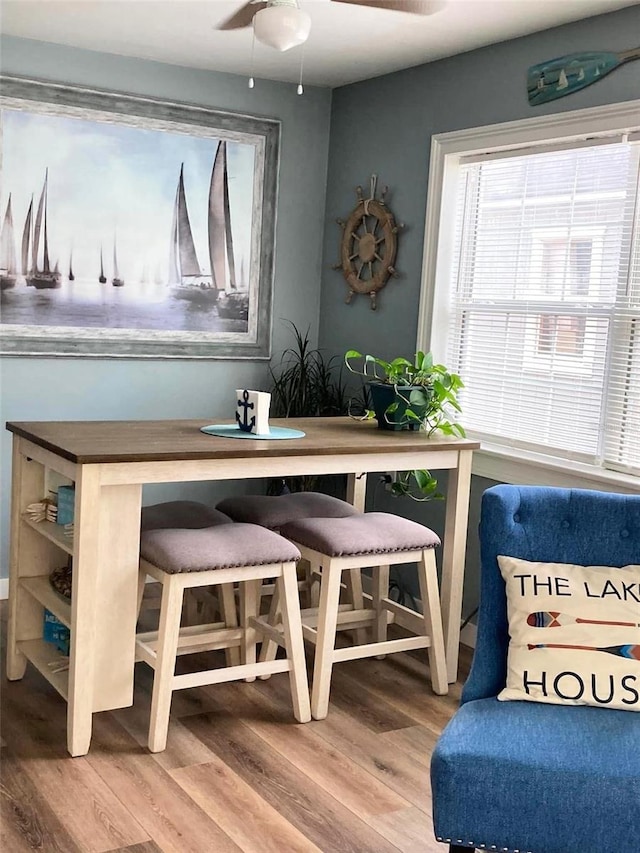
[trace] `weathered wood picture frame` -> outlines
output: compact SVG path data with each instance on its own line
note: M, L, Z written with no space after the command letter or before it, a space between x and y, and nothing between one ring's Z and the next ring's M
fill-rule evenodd
M194 105L2 76L0 103L0 319L2 355L123 357L140 358L267 359L270 355L280 121L230 113Z

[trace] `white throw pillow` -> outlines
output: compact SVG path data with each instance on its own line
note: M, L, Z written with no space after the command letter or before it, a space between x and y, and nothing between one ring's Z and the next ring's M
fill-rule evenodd
M640 565L629 565L622 568L588 567L555 563L531 562L507 556L498 556L498 563L506 585L510 637L506 686L498 696L498 700L525 700L558 704L583 705L640 711Z

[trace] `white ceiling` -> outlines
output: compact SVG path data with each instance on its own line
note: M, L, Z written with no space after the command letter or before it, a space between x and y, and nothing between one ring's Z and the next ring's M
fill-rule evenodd
M640 5L640 0L450 0L440 12L424 17L401 12L353 6L326 0L299 0L313 20L308 44L283 54L255 42L253 76L298 83L301 59L304 55L304 83L334 87L405 68L632 5ZM1 30L6 34L121 55L151 59L167 63L245 75L251 73L252 30L219 31L215 28L244 4L244 0L3 0L1 7ZM606 44L584 44L585 49L604 50L613 46ZM638 33L630 34L629 49L638 42Z

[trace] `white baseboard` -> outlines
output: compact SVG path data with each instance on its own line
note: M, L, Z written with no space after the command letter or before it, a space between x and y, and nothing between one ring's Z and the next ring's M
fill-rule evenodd
M8 594L9 582L8 578L0 578L0 600L4 599L8 599Z

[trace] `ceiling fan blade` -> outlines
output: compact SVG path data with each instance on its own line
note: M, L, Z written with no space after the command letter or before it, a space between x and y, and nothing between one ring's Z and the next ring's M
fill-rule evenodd
M366 6L390 10L399 11L422 15L430 15L441 10L446 4L446 0L333 0L333 2L347 3L359 6Z
M216 26L217 30L229 30L243 28L250 26L254 16L257 12L267 6L266 0L250 0L239 9L230 17Z

